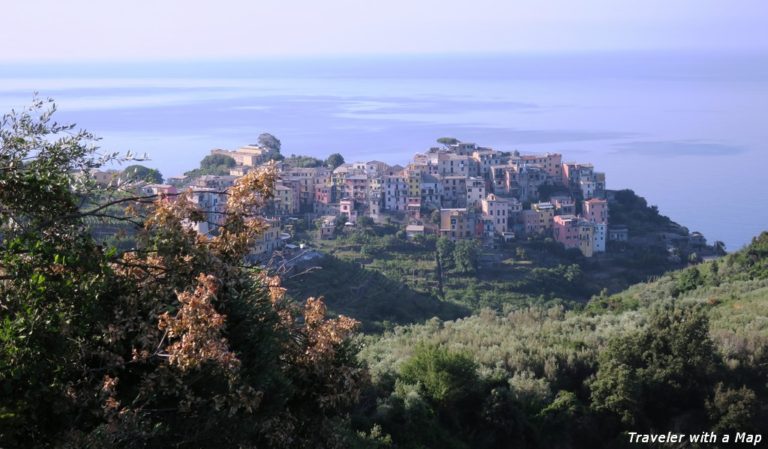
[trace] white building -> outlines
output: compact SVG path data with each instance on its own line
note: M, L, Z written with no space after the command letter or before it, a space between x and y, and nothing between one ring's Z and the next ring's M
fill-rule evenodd
M485 197L485 182L482 178L474 177L470 177L467 182L466 190L467 192L467 197L466 204L468 208L476 208L480 206L482 201Z
M593 248L594 252L606 252L606 242L608 237L607 232L607 224L601 223L595 223L594 238Z
M489 194L481 203L484 220L490 219L496 234L502 235L508 231L510 217L512 213L512 206L511 201L497 196L493 194Z

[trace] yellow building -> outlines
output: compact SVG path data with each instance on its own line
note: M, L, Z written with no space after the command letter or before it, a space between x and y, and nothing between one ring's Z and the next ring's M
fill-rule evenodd
M280 237L280 230L276 220L268 220L266 224L268 226L257 238L254 243L251 253L251 257L259 261L266 261L270 259L274 251L282 247L282 240Z
M493 226L494 232L501 235L508 231L510 221L509 221L512 214L512 203L508 199L500 198L493 194L490 194L481 201L482 206L483 218L490 220Z
M298 202L296 198L294 198L294 190L291 188L281 184L275 185L273 201L276 215L289 215L298 213Z
M440 236L448 238L452 240L458 240L472 238L474 235L474 225L466 209L440 209L441 216L440 225Z
M579 248L582 253L586 257L592 257L594 253L594 248L595 228L594 224L586 221L581 221L579 224Z
M408 184L408 198L421 198L421 173L416 171L409 171L407 180Z
M553 225L553 221L555 213L555 209L554 205L548 202L541 202L532 204L532 210L536 211L539 215L539 228L541 232L548 233L552 230Z
M273 154L272 150L256 145L246 145L234 151L230 151L221 149L215 149L211 151L211 155L223 155L228 156L234 159L238 165L251 166L256 166L266 161Z

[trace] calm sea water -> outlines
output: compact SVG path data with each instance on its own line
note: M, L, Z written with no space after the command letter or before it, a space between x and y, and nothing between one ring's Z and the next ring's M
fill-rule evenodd
M600 54L450 56L156 63L25 65L0 65L0 110L27 105L34 91L57 100L60 120L74 122L104 138L100 145L108 150L147 152L164 175L176 175L194 167L212 148L233 148L255 141L260 132L270 132L282 140L284 154L305 154L321 158L338 151L349 161L376 159L404 165L414 153L427 149L440 136L450 136L503 150L563 152L565 160L589 162L607 173L608 188L631 188L680 223L704 233L710 241L722 240L733 251L768 227L768 121L768 54L709 55L699 54L604 53Z

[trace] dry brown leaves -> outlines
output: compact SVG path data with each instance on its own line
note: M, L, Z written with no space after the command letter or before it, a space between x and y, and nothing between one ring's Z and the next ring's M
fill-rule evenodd
M167 312L160 315L158 327L167 332L168 339L172 342L166 348L169 363L185 371L195 368L206 362L213 362L229 371L237 371L240 363L236 356L230 349L226 339L221 336L225 323L225 316L218 313L212 303L216 294L216 280L213 276L201 274L197 279L198 285L194 292L184 292L176 294L182 306L177 313L172 316Z
M304 353L307 362L314 363L330 358L334 355L337 347L354 332L359 325L358 321L342 315L334 319L325 319L326 307L322 298L309 298L306 302L304 308L304 333L307 338L307 346Z

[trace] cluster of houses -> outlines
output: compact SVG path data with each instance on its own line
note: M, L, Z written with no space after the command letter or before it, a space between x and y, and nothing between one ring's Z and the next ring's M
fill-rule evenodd
M286 235L279 231L298 217L317 220L320 238L334 238L338 218L343 216L347 227L354 227L361 217L369 217L377 222L400 223L409 237L431 233L453 240L472 239L494 241L533 236L550 237L569 248L577 248L587 257L605 251L607 239L626 240L626 229L608 229L608 204L606 200L605 174L594 170L592 164L564 163L561 154L523 155L517 152L503 152L469 143L459 142L418 154L405 167L377 161L343 164L335 168L323 167L299 168L278 162L279 176L272 199L264 212L273 226L255 251L263 257L285 243ZM223 215L226 202L223 193L239 177L267 162L272 151L252 145L232 151L214 149L211 153L231 156L237 163L227 176L202 176L189 180L177 178L171 181L193 187L192 199L208 216L206 221L193 225L202 234L212 233ZM172 185L146 185L147 193L174 193L177 189Z

